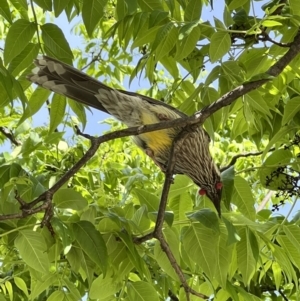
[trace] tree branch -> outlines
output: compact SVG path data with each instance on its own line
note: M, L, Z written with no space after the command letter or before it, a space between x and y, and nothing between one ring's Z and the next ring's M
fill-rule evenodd
M229 164L225 166L220 168L221 173L222 172L226 170L235 164L239 158L244 158L252 156L258 156L264 153L262 152L264 151L260 151L258 152L252 152L241 154L240 154L233 156ZM270 152L275 150L275 148L273 148L269 149L269 153Z
M42 194L35 200L27 204L31 209L40 202L45 200L47 192L52 195L86 163L95 153L101 144L110 140L127 136L137 135L148 132L175 127L186 127L201 124L211 115L220 109L233 103L235 100L249 92L261 86L270 79L261 79L256 81L246 83L237 87L231 91L225 94L216 101L189 117L174 119L176 120L164 121L159 123L129 128L109 133L97 138L89 136L90 137L85 137L91 140L91 147L83 157L68 171L62 176L60 180L46 192ZM266 74L274 77L280 74L283 70L300 52L300 30L296 36L289 49L274 65L270 67ZM7 216L0 216L0 218L8 219ZM11 217L12 218L17 218L22 216Z
M274 193L275 192L270 190L266 195L256 210L257 213L263 209L264 209L266 205L269 201L273 195Z
M0 128L0 132L7 138L11 141L11 143L17 146L21 145L22 144L18 141L16 139L11 131L10 131L6 128L1 126Z
M190 299L189 294L192 294L201 298L208 299L208 297L194 290L189 286L187 282L184 274L176 260L176 259L172 251L163 234L163 226L165 213L170 187L173 182L173 172L175 167L176 159L176 146L180 140L186 139L185 138L190 129L187 127L182 130L173 141L171 146L169 158L168 163L165 174L165 179L160 201L156 222L155 227L153 232L146 235L138 238L134 238L135 243L139 244L152 238L156 238L160 243L162 249L165 253L168 258L170 263L178 276L181 283L184 288L186 295L187 301L191 300Z

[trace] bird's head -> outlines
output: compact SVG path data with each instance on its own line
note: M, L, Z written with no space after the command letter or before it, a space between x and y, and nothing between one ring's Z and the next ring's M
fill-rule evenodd
M219 180L210 185L206 184L201 186L201 187L199 190L199 195L204 196L202 195L206 195L213 203L218 213L219 217L221 217L221 207L222 187L222 182Z

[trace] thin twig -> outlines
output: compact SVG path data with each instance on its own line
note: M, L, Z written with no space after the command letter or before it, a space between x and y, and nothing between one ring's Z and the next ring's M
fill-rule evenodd
M21 141L20 143L14 136L13 133L6 128L1 126L0 128L0 132L7 138L11 141L11 143L17 146L21 145Z
M291 46L291 42L287 43L284 43L278 42L270 38L271 37L267 34L268 33L264 31L258 35L257 39L264 42L264 41L268 41L280 47L289 47Z
M265 208L266 205L269 201L270 200L274 193L275 192L270 190L266 195L256 210L257 213Z
M252 152L240 154L233 156L229 164L225 166L220 168L220 170L222 173L225 169L226 170L235 164L239 158L243 158L253 156L258 156L264 153L262 152L264 151L260 151L258 152ZM268 152L274 151L276 149L274 148L270 148Z
M33 0L30 0L30 3L33 15L35 22L34 22L36 26L36 31L37 35L38 43L42 52L44 53L42 46L41 40L40 38L39 31L38 22L36 14L34 7Z
M15 192L15 198L19 203L21 208L25 208L27 204L20 196L18 193L17 189Z
M285 301L290 301L288 299L282 291L281 289L278 289L279 294L280 294Z

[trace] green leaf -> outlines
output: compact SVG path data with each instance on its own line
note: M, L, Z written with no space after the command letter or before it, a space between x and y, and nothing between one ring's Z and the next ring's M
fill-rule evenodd
M277 235L276 238L276 240L285 251L287 253L290 260L299 270L300 268L300 256L299 249L297 249L290 238L284 235Z
M285 106L282 120L282 124L283 126L292 121L293 117L300 111L300 97L298 96L288 100Z
M0 15L1 15L10 23L12 23L11 15L9 6L7 0L0 0Z
M176 175L175 180L174 178L174 183L171 185L169 194L169 198L171 198L182 195L183 193L187 192L187 190L194 186L194 185L188 177L184 175Z
M10 101L12 101L14 98L13 92L14 92L13 88L15 79L11 76L7 69L2 65L2 61L0 59L0 82L5 90Z
M43 9L45 10L52 11L52 1L50 0L34 0L35 3Z
M71 209L79 211L82 210L87 207L88 203L86 199L78 192L72 189L66 188L61 188L55 193L53 197L53 201L55 204L57 208L66 209Z
M184 248L190 259L199 265L208 276L211 280L214 276L216 271L217 260L218 254L218 239L219 235L214 230L210 229L199 223L193 223L184 234L182 243Z
M215 277L222 287L226 287L227 278L229 267L231 262L232 256L233 245L229 246L227 242L228 242L229 239L227 231L228 231L224 224L220 224L221 235L219 237L218 244L219 250L217 259L216 272Z
M116 8L116 12L117 20L119 21L123 19L127 14L127 6L125 1L117 1Z
M283 126L273 137L269 142L267 146L266 146L262 155L262 159L264 159L271 147L276 143L276 144L283 141L283 140L286 141L285 136L286 138L286 135L298 129L299 128L295 126L291 126L287 125L288 126Z
M49 274L37 279L36 278L30 297L31 300L33 300L38 296L44 291L50 287L55 283L57 282L58 278L56 274ZM34 277L33 279L35 280Z
M75 300L73 301L81 300L82 298L82 296L78 289L78 287L66 277L63 277L61 283L62 281L62 286L66 287L69 293L67 296L68 296L68 299L66 300Z
M27 298L28 298L29 294L28 295L28 290L25 282L22 278L18 277L14 277L14 282L19 289L23 291Z
M34 231L28 230L21 230L19 234L15 240L15 246L19 251L22 258L26 264L36 270L46 274L49 272L49 264L48 257L46 252L47 248L45 241L43 237L40 233Z
M159 242L157 241L155 242L154 251L154 257L160 267L171 277L176 281L180 280L179 279L166 254L162 249ZM178 232L170 228L166 228L165 230L164 228L164 236L177 262L180 262L180 251L179 247L180 243L179 240Z
M182 31L183 27L180 31L180 34L184 35L185 37L177 43L178 46L176 50L176 54L175 56L176 60L178 60L185 59L194 49L200 37L201 32L199 27L192 27L191 32L189 32L187 36L185 36L186 32L183 33ZM190 26L189 30L191 28Z
M46 101L51 93L52 92L41 87L37 87L37 88L32 94L30 99L29 100L28 105L25 110L23 115L19 121L18 126L24 122L27 119L32 116L37 112L39 111L39 110Z
M248 286L255 272L256 264L256 262L253 255L251 245L248 234L249 229L245 228L243 228L238 231L238 233L241 238L241 239L237 244L236 246L237 250L237 260L239 269L241 272L245 286Z
M138 5L139 5L143 12L144 11L148 11L163 10L162 1L158 0L137 0Z
M228 220L226 218L222 217L222 221L223 220L225 225L227 229L228 237L226 245L229 246L241 240L240 236L239 236L237 231L233 224Z
M239 59L239 63L243 64L243 68L246 70L247 74L246 78L250 79L258 74L263 73L266 71L270 64L268 60L267 54L269 50L269 48L253 48L255 49L250 49L247 51L243 52Z
M148 209L149 212L157 212L158 210L160 200L159 199L157 196L150 193L143 189L139 189L137 188L133 190L133 192L137 197L141 205L146 205Z
M70 0L53 0L54 11L55 13L55 17L58 17L61 13L66 7L68 4Z
M261 113L270 117L272 117L272 115L270 111L270 109L265 101L261 95L258 91L252 91L250 92L244 96L246 101L247 101L252 108Z
M8 70L13 76L17 76L20 72L29 67L37 56L38 55L39 47L37 44L29 43L24 49L21 53L14 58L9 65Z
M135 225L137 228L141 233L146 231L150 228L150 224L151 222L148 217L147 214L148 213L146 204L142 206L136 210L131 220Z
M279 264L283 272L284 272L288 279L288 283L290 283L296 280L297 278L295 271L292 265L288 255L283 248L278 245L276 245L272 243L271 246L272 254L275 256L276 260Z
M106 273L108 256L106 246L104 241L99 231L96 230L94 225L87 221L80 221L73 224L74 233L77 241L82 249L94 263L98 265L101 269L104 276Z
M243 112L244 111L240 110L239 111L236 116L234 121L231 133L231 139L235 139L238 137L243 135L248 129L248 125Z
M299 16L300 14L300 4L298 0L290 0L289 3L293 13L294 14Z
M235 188L233 194L232 201L238 208L241 213L252 220L254 220L256 215L254 205L254 200L252 194L252 192L248 183L245 179L239 176L236 176L234 182Z
M284 230L284 231L291 242L297 250L300 250L300 236L299 227L295 225L290 225L286 226L283 226Z
M264 20L262 23L263 26L268 27L282 26L282 23L279 22L274 20Z
M47 301L63 301L65 298L65 294L64 292L59 290L60 291L54 291L47 299Z
M96 26L104 15L104 8L106 4L107 0L83 0L82 9L82 16L85 27L89 36L92 37L93 32Z
M71 245L71 244L74 240L74 234L68 226L59 219L55 217L53 217L51 221L51 224L56 234L61 238L62 242L63 248L65 248Z
M290 162L293 157L293 156L292 152L288 149L276 149L278 150L274 150L267 158L264 162L263 165L267 167L269 166L271 167L284 166L290 163Z
M247 3L248 0L233 0L229 2L228 5L228 9L231 10L231 11L243 6L246 2Z
M161 27L162 26L156 26L149 29L145 32L139 32L138 36L137 37L134 41L131 47L131 50L137 47L142 46L145 44L147 44L153 41L156 36L158 31Z
M135 282L128 282L127 286L128 300L131 301L159 301L159 298L156 289L150 283L142 281L139 281Z
M223 184L222 195L225 203L225 207L228 209L230 208L230 204L234 187L234 178L235 176L234 165L233 165L222 172L221 177L221 179Z
M221 32L215 32L212 36L210 42L209 53L210 59L212 63L215 62L220 59L230 50L231 42L230 37L228 33L224 31L219 31Z
M135 14L132 24L133 24L133 36L132 36L134 41L136 40L137 36L139 33L144 27L144 26L148 19L149 15L149 13L141 12L139 12ZM155 26L155 24L152 25Z
M12 4L20 14L22 18L26 19L26 20L30 19L28 17L28 6L27 1L23 0L10 0L10 1Z
M152 52L156 50L156 49L160 44L162 42L166 39L169 33L175 26L174 26L173 22L169 22L166 24L161 26L158 31L155 38L151 48Z
M7 292L10 299L11 300L13 300L13 292L12 285L10 281L5 281L4 284L5 287ZM2 287L3 289L3 286Z
M67 99L68 104L79 119L82 124L83 128L82 130L84 130L87 122L86 114L84 106L80 103L71 99Z
M184 12L184 21L200 21L200 17L202 12L202 0L189 0Z
M89 293L89 297L92 299L102 300L106 300L110 297L113 298L113 295L122 287L122 283L115 280L115 277L112 277L111 273L105 276L101 275L95 279L92 283Z
M65 115L66 103L66 97L62 95L54 93L52 98L50 112L50 120L49 133L53 132L62 121Z
M56 25L51 23L47 23L41 26L42 35L42 38L45 44L46 48L46 50L52 51L48 54L53 56L53 55L58 59L66 63L71 65L72 63L73 55L69 45L64 35L62 30Z
M193 202L188 192L183 192L171 198L169 202L169 206L172 211L173 211L174 215L174 220L177 221L181 221L186 220L186 212L191 212L193 209Z
M174 280L177 281L179 281L178 275L176 273L165 253L166 252L162 251L160 244L157 240L155 243L154 250L154 258L157 262L160 267L164 270L164 272Z
M19 19L13 23L9 29L6 37L4 51L4 60L5 64L8 64L14 58L23 51L23 50L28 44L32 38L36 30L36 26L33 23L23 19Z
M274 277L274 281L276 286L277 291L280 288L282 279L282 270L279 264L275 261L274 263L273 261L272 268L273 273Z
M219 219L215 212L214 212L210 209L205 208L190 214L187 214L187 217L193 221L197 221L201 223L206 227L212 229L214 232L219 233L220 233Z
M162 21L167 21L169 14L168 12L159 10L155 10L150 13L149 20L149 28L153 27L154 26L159 25L165 22Z
M155 52L156 56L155 55L155 60L158 61L169 54L169 53L173 48L176 43L176 39L178 35L178 30L171 22L172 26L171 27L163 33L167 35L161 39Z

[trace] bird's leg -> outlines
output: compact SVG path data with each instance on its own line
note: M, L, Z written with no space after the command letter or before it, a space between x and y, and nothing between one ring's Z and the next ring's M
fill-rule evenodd
M155 159L154 153L152 149L148 148L147 148L143 151L145 151L146 155L148 155L154 162L162 171L163 172L165 173L166 171L165 166L164 166Z

